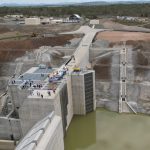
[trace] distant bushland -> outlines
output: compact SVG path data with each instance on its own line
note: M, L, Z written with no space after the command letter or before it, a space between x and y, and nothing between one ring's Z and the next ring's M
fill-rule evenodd
M45 6L31 7L0 7L0 15L3 16L10 14L22 14L26 16L50 16L63 17L75 13L88 18L97 18L97 16L127 16L146 17L150 17L150 4L115 4L117 5L112 4L114 5L110 5L92 6L70 6L52 7Z

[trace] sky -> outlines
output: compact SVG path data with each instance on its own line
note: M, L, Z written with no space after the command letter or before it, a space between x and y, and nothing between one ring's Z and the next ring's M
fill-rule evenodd
M134 1L132 0L0 0L0 4L6 3L10 3L23 4L38 4L42 3L43 5L43 3L50 4L60 3L69 2L84 2L89 1L87 2L98 1L108 1L109 2L114 1L118 2L116 1ZM136 1L140 1L138 0L133 0Z

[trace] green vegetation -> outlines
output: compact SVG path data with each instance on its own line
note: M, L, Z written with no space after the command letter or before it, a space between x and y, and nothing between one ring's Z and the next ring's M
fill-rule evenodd
M121 4L117 4L115 5L97 6L73 6L55 7L48 7L44 6L38 7L1 7L0 10L0 15L3 16L7 15L8 14L14 14L18 13L28 16L60 16L58 17L69 15L75 13L76 13L89 18L95 18L98 16L104 16L102 15L109 16L133 16L146 17L150 17L150 4L125 4L127 5Z

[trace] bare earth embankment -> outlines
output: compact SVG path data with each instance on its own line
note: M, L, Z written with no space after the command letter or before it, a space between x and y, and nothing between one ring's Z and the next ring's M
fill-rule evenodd
M127 50L127 101L132 102L132 104L136 105L137 111L141 113L143 113L150 114L150 60L150 33L137 32L105 31L107 32L102 32L97 35L96 37L96 41L99 42L104 43L108 43L108 47L104 49L112 49L112 52L107 54L103 57L99 57L96 61L94 68L96 72L96 80L97 98L98 102L100 102L108 108L112 110L118 111L118 105L119 96L120 67L119 68L120 61L120 54L119 50L123 48L125 43Z
M37 38L22 40L17 40L19 41L14 40L4 41L0 41L0 62L3 62L12 61L19 57L23 56L26 52L27 51L34 51L32 50L37 49L42 46L62 46L66 44L72 39L76 37L77 36L71 35L61 35L53 37Z

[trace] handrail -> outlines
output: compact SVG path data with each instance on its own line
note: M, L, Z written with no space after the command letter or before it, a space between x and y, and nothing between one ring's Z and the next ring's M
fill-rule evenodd
M126 101L126 103L132 111L136 114L137 114L137 113L131 105Z

